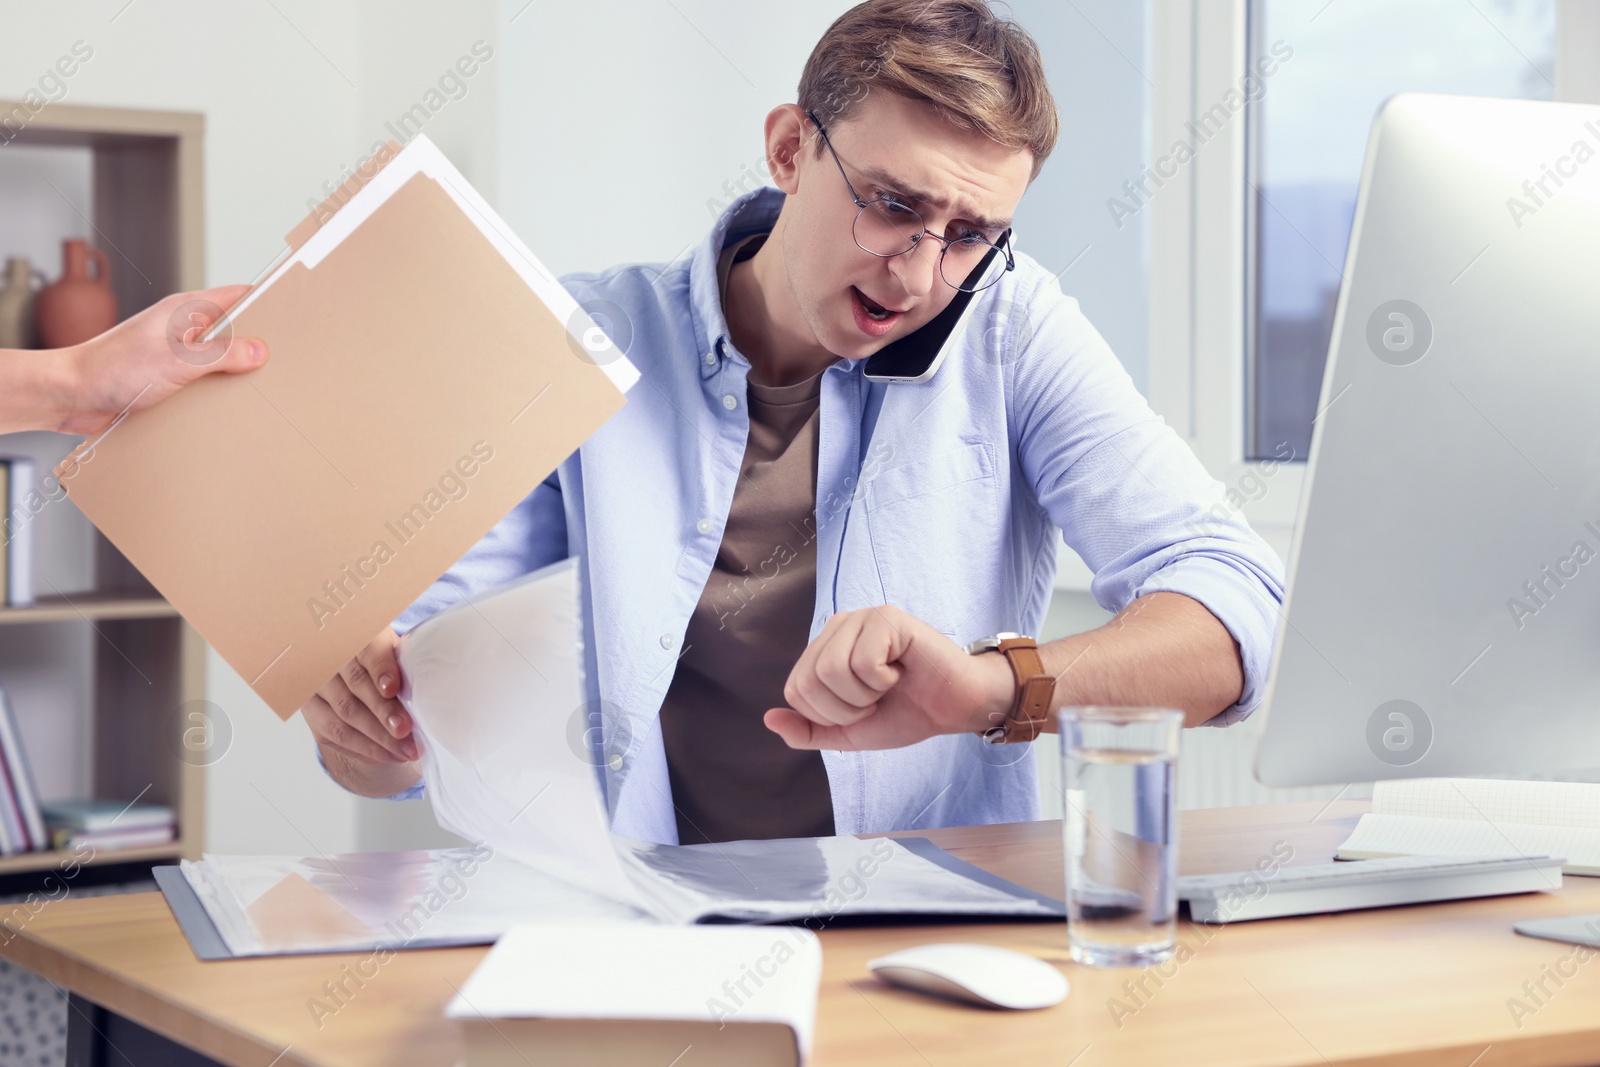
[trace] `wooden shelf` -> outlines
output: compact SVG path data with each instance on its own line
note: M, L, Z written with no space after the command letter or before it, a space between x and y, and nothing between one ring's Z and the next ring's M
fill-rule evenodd
M31 623L86 620L162 618L176 616L176 610L170 603L159 597L113 592L109 593L87 592L65 596L38 597L33 605L25 607L0 607L0 624Z
M210 764L188 758L176 739L206 697L206 644L118 551L66 502L41 515L36 537L52 536L51 551L36 559L37 603L23 608L0 608L0 683L10 682L14 713L50 771L44 792L169 805L175 814L179 840L161 845L96 853L93 866L166 862L182 856L198 858L205 846L205 784ZM112 251L111 285L125 319L169 294L205 287L204 115L54 103L45 108L25 107L28 122L10 133L0 168L16 167L32 148L73 148L74 167L89 167L89 202L62 237L86 234L92 244ZM42 873L84 862L76 851L51 850L0 857L0 874ZM0 451L32 455L39 472L53 470L61 441L36 433L0 443ZM0 221L26 209L25 200L0 204ZM41 184L34 192L51 203L62 194ZM0 114L9 114L17 102L0 100Z
M184 854L184 843L180 840L157 845L115 850L96 850L92 858L85 860L77 850L53 850L21 853L0 857L0 875L47 870L54 868L69 868L74 864L94 866L126 862L147 862L165 859L175 860Z

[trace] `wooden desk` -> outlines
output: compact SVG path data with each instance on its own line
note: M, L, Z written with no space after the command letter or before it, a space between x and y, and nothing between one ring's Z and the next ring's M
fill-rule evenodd
M1600 1063L1600 954L1514 934L1510 925L1520 918L1600 911L1600 878L1568 878L1559 892L1203 928L1181 923L1179 958L1156 970L1090 970L1068 961L1064 923L1016 923L840 929L823 932L825 965L816 1033L816 1063L920 1066L981 1063L1076 1065L1140 1064L1363 1065L1439 1064L1460 1067ZM4 956L84 998L224 1062L237 1065L450 1065L460 1054L457 1036L441 1009L485 953L483 948L400 952L319 1029L307 1002L362 956L326 956L198 963L158 893L52 902L0 950ZM1012 946L1062 966L1073 986L1066 1003L1038 1013L1001 1013L936 1002L882 985L864 969L867 960L888 950L935 940L969 940ZM1326 862L1366 804L1346 801L1186 812L1181 847L1185 874L1246 869L1281 841L1294 848L1293 864ZM1059 896L1063 880L1058 822L950 829L927 834L956 854L1019 882ZM1532 1011L1514 1019L1513 997ZM1548 996L1524 988L1543 980Z

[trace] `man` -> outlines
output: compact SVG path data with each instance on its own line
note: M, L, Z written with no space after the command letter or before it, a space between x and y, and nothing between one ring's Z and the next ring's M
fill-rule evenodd
M330 774L364 796L417 796L419 775L393 653L399 632L464 595L573 554L582 557L587 687L610 744L598 755L615 832L665 843L858 832L1037 818L1035 773L1023 742L1071 703L1155 703L1183 708L1188 724L1233 722L1250 712L1263 682L1283 580L1276 554L1219 504L1222 488L1149 406L1050 271L1009 247L1010 217L1057 140L1057 118L1032 39L977 0L868 0L837 20L810 55L797 98L768 114L764 135L774 185L735 201L687 262L570 276L562 281L585 306L618 309L642 378L619 413L302 709ZM1119 613L1107 626L1032 651L1009 637L971 655L962 645L1006 631L1038 632L1051 592L1058 529L1093 569L1096 600ZM986 284L944 363L925 382L887 384L864 377L867 357L930 322L965 287Z

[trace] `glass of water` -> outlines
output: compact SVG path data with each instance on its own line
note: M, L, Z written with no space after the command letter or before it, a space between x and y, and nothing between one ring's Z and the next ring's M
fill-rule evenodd
M1159 707L1080 706L1062 709L1058 715L1065 765L1064 833L1069 944L1073 960L1093 966L1146 966L1170 959L1175 949L1177 896L1177 822L1176 765L1183 712Z

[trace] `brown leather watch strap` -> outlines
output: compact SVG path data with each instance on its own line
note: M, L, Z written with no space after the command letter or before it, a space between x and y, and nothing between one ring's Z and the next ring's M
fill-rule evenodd
M1001 641L998 648L1011 665L1017 688L1012 706L1003 723L986 731L983 737L992 743L1012 743L1033 741L1047 723L1054 687L1054 678L1045 672L1035 639L1026 637L1011 637Z

